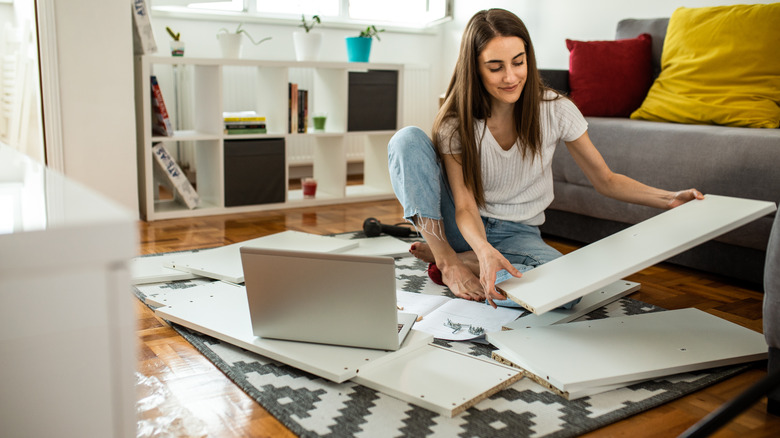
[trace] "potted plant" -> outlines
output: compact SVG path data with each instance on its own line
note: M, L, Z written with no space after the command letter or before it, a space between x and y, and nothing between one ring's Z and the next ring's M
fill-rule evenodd
M243 35L245 35L255 46L273 38L267 37L257 41L244 29L242 29L243 23L240 23L234 33L224 28L220 29L217 34L217 38L220 44L223 55L226 58L240 58L241 56Z
M184 56L184 51L185 43L180 40L180 34L173 31L170 27L166 27L167 33L171 36L172 40L170 43L171 52L172 56Z
M371 44L374 37L380 42L379 33L384 32L384 29L377 29L375 25L371 25L360 32L359 36L346 38L348 61L351 62L368 62L371 48Z
M312 61L317 59L319 54L322 38L322 34L315 32L311 32L314 26L321 23L321 18L317 15L312 16L311 21L307 21L302 13L301 19L302 23L299 27L303 27L306 31L297 31L293 33L293 39L295 48L296 58L299 61Z

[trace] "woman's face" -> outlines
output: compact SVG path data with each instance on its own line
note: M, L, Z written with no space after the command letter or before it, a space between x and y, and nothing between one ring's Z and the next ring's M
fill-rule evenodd
M521 38L513 36L506 37L498 36L489 41L478 57L479 73L484 87L492 97L492 104L514 104L519 99L526 81L527 71L525 43Z

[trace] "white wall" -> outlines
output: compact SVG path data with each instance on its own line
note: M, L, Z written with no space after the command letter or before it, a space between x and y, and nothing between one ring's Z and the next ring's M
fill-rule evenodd
M517 14L528 27L536 53L539 68L568 69L568 51L565 45L565 39L592 40L614 40L617 22L624 18L649 18L668 17L679 7L698 7L739 4L739 0L662 0L642 1L610 0L538 0L534 1L508 0L497 0L485 5L485 1L474 0L454 0L455 20L445 26L442 66L443 73L441 89L444 91L454 68L461 35L469 18L477 11L490 7L504 8ZM747 3L772 3L777 0L752 0Z
M131 15L129 1L82 0L54 1L57 42L62 125L64 173L71 178L84 184L134 211L138 211L137 179Z

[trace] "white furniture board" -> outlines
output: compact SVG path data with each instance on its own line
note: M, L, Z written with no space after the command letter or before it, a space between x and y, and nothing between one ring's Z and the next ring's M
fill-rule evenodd
M240 248L244 246L256 248L298 250L317 252L341 252L357 247L359 243L351 241L328 236L324 236L294 231L286 231L217 248L178 255L173 254L163 266L219 280L237 283L244 283L244 277L240 254Z
M502 351L511 353L517 359L516 363L562 392L569 392L595 387L648 379L680 373L759 360L767 358L767 348L763 335L697 309L681 309L628 316L490 333L487 337L488 341Z
M382 359L401 352L406 348L412 348L431 342L433 337L412 329L400 350L394 352L299 342L265 339L253 336L245 287L222 282L214 282L207 285L181 290L180 300L175 305L163 307L155 310L156 314L165 319L269 358L335 382L340 383L354 377L358 369L371 361Z
M411 244L392 236L382 236L351 239L346 235L342 235L333 237L357 243L357 247L342 252L345 254L364 255L387 256L395 258L411 256L409 251Z
M665 212L524 273L522 278L511 278L500 285L509 298L536 314L543 314L619 279L657 263L775 211L775 203L714 195L706 195L705 199L692 201Z
M129 264L132 285L136 285L192 279L198 277L198 275L166 267L164 265L171 261L172 255L162 255L158 256L134 257Z
M202 276L190 281L189 287L181 288L160 288L156 283L148 286L144 285L137 286L138 290L145 295L144 302L148 305L155 307L173 306L195 300L208 298L221 288L225 288L233 284L217 281Z
M518 369L433 345L424 345L414 349L410 349L381 363L370 363L360 369L356 377L352 381L448 417L456 415L522 378L523 374Z
M619 280L584 296L580 302L570 309L557 308L540 315L530 313L512 322L502 325L505 330L535 327L566 323L572 321L616 300L640 289L641 285L638 283L625 280Z
M492 358L500 363L524 370L524 376L532 380L568 400L575 400L580 398L594 395L632 385L646 380L642 379L634 381L630 381L617 384L591 387L581 389L574 391L562 391L551 385L546 381L539 378L537 374L529 369L527 365L523 364L523 359L519 357L511 351L496 350L492 352Z

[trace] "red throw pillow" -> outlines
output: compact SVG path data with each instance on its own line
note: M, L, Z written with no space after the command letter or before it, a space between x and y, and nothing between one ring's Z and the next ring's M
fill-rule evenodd
M611 41L595 41L585 42L566 39L566 45L570 52L569 84L570 88L570 97L585 116L629 117L632 112L640 107L652 83L651 48L651 35L642 33L636 38Z

